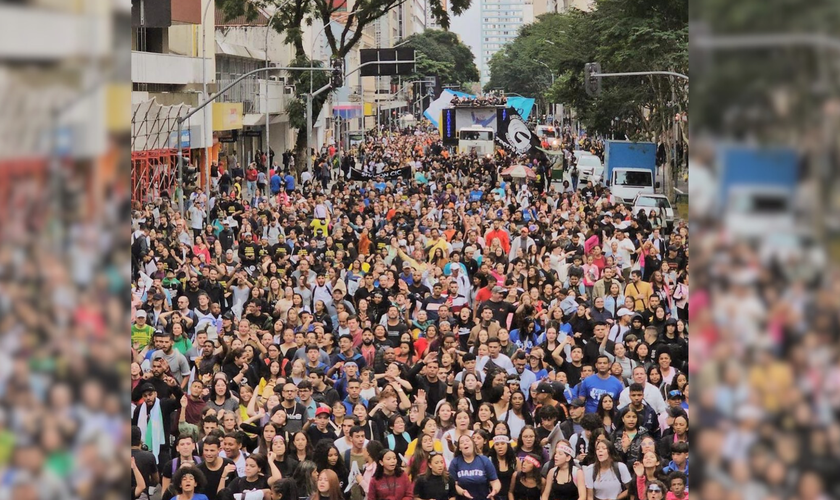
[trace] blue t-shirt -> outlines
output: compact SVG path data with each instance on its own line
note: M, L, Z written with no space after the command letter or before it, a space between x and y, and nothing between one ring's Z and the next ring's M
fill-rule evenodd
M290 174L285 176L285 186L287 190L294 190L295 188L295 181L294 177Z
M490 459L482 455L474 456L472 463L468 463L460 456L454 458L451 463L449 469L449 474L455 480L457 485L468 491L474 500L487 500L490 490L490 481L497 480L498 478L496 471ZM456 496L457 498L462 499L467 497Z
M209 500L207 496L204 494L198 493L194 493L192 499L193 500ZM178 495L177 495L171 498L171 500L178 500Z
M282 189L284 180L279 175L275 173L270 180L270 188L272 193L278 193Z
M611 375L605 380L600 378L596 373L581 381L578 396L584 396L586 399L585 413L595 413L600 399L603 394L610 394L616 400L624 388L623 384L616 378Z

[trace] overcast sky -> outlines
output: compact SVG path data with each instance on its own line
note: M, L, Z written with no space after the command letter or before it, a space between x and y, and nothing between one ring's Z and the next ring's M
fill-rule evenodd
M470 47L475 58L474 61L477 67L479 65L480 47L480 9L479 2L482 0L473 0L469 9L463 15L454 17L451 21L450 26L450 30L460 36L463 43Z

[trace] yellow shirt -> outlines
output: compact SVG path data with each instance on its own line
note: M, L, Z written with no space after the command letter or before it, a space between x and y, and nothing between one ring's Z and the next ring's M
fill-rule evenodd
M406 457L410 457L414 455L415 450L418 443L418 439L414 439L408 444L405 455ZM434 451L443 453L443 447L441 441L436 439L433 446Z

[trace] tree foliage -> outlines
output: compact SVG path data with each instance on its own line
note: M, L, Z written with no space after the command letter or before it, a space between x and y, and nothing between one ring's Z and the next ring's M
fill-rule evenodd
M823 132L814 129L824 127L826 103L836 100L840 92L840 67L835 62L836 52L804 46L779 46L774 47L739 49L692 49L691 61L694 80L692 84L692 129L740 138L745 135L772 144L799 144L803 136L818 136ZM735 36L776 33L823 34L834 37L840 21L840 3L830 0L813 0L806 9L785 0L767 0L758 4L709 0L692 9L693 21L705 27L706 36L724 35ZM701 33L692 31L692 41Z
M603 72L625 72L665 70L688 74L688 4L683 0L598 0L593 11L585 12L574 10L559 14L547 14L539 17L537 22L522 28L517 38L491 59L491 79L486 88L499 87L544 101L561 103L574 109L583 123L592 132L625 134L632 138L667 142L676 108L672 102L671 90L676 91L676 100L682 111L687 109L687 85L682 81L660 76L603 78L603 93L595 98L586 95L583 83L583 69L586 62L600 62ZM557 76L553 87L546 83L549 69Z
M419 79L433 75L438 75L444 84L454 84L462 87L469 83L478 81L480 77L471 49L460 41L457 35L449 31L429 29L411 36L406 39L404 47L415 48L416 72L409 79Z

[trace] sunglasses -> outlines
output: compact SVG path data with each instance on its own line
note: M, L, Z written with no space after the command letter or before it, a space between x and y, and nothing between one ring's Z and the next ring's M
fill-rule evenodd
M648 487L647 491L650 492L660 492L662 491L660 487L657 485L652 485Z
M433 451L429 453L429 457L430 459L436 456L443 456L443 454L441 452Z

